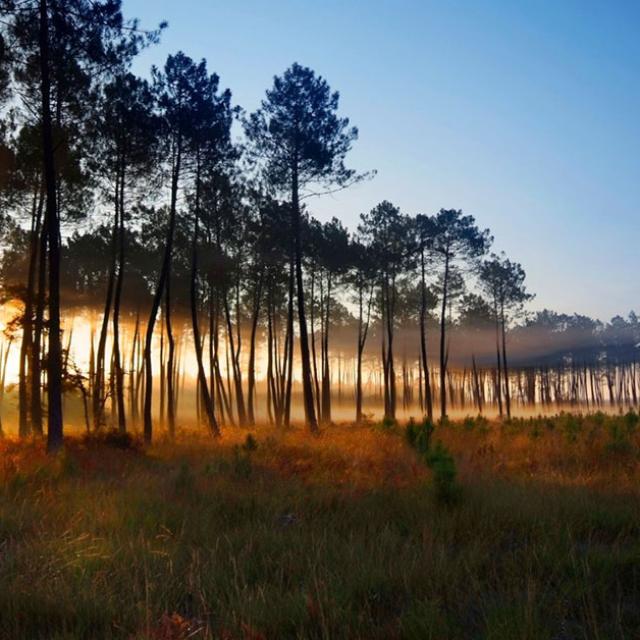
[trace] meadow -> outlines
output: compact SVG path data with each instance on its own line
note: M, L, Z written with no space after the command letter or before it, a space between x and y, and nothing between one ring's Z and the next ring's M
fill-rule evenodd
M303 428L226 429L218 441L184 429L175 440L162 439L145 450L134 437L110 433L66 438L64 451L47 457L42 441L0 441L0 638L111 638L173 640L192 638L256 640L278 638L536 639L635 638L640 627L640 419L635 412L623 414L563 415L497 422L478 417L432 426L419 423L332 424L313 437Z

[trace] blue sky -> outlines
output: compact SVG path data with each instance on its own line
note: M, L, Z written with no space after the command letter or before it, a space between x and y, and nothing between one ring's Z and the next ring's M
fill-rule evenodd
M204 57L243 109L254 110L274 77L295 61L312 67L341 92L341 110L361 131L349 160L359 170L378 169L377 178L341 194L309 201L310 210L322 220L335 215L353 229L361 212L388 198L407 213L432 213L443 207L464 209L495 234L495 247L523 264L536 299L532 307L584 313L606 319L640 306L639 245L640 159L640 2L470 0L466 2L390 0L234 0L224 3L213 0L123 0L124 12L150 28L165 18L170 23L159 45L143 53L134 70L145 74L152 63L162 64L167 54L180 50L197 59Z

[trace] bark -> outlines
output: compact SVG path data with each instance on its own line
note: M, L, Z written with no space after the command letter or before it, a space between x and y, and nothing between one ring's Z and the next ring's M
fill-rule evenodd
M310 354L305 309L302 264L301 216L299 199L298 170L297 161L294 160L292 176L292 226L294 237L294 246L295 274L297 289L297 296L301 366L302 372L303 401L305 412L305 421L310 430L315 434L318 430L311 377Z
M255 425L255 412L254 408L255 394L255 372L256 340L257 330L261 304L264 275L261 270L258 279L253 304L253 308L251 328L248 367L248 380L247 403L248 421L250 425Z
M49 252L49 337L47 369L48 421L47 450L51 452L58 450L63 444L62 383L62 361L60 311L60 228L58 214L57 191L51 112L49 64L49 33L47 0L40 0L39 48L40 60L42 111L43 159L44 178L46 194L46 212L47 236Z
M179 135L177 143L176 156L172 176L170 210L167 236L159 278L154 295L146 331L144 356L145 368L145 385L143 418L144 422L144 439L146 444L150 444L152 440L153 429L152 414L153 379L152 358L152 340L157 315L171 266L176 214L177 197L181 164L181 139Z
M199 189L200 178L198 170L196 177L196 192L194 218L194 230L192 246L192 259L190 281L190 301L193 336L198 370L198 378L200 389L199 397L203 405L207 420L207 425L213 435L219 436L220 432L215 413L213 401L205 373L199 327L197 304L198 247L200 190Z
M30 428L28 421L29 406L28 397L27 363L33 351L33 314L35 290L36 270L38 263L38 249L40 242L42 211L44 206L44 195L40 187L34 195L34 203L30 243L30 251L27 282L25 297L25 305L22 336L19 360L19 435L23 437L29 434ZM29 374L33 375L33 367L29 366Z
M168 355L166 371L166 377L167 387L166 391L168 431L170 436L175 436L175 404L176 392L175 377L176 365L175 360L176 356L175 351L175 340L173 332L171 313L171 272L169 267L166 280L165 289L165 326L167 334L168 348Z
M511 417L511 399L510 395L506 347L506 325L504 309L504 302L501 302L501 322L502 344L502 359L504 379L505 397L505 401L507 417L509 420Z
M117 261L120 198L119 177L116 181L115 204L115 215L112 238L111 255L111 263L109 271L108 280L97 352L95 375L93 386L94 395L92 403L94 427L96 430L104 424L104 408L106 400L105 385L105 355L107 335L115 284Z
M126 169L124 161L121 166L119 207L118 244L118 255L117 259L118 265L117 276L115 286L113 308L113 360L118 429L121 433L126 431L126 412L124 396L124 377L120 347L120 328L119 324L122 290L123 286L125 263L125 229L124 218L125 210L124 203L125 173Z
M445 255L445 268L443 282L442 300L440 324L440 392L441 414L441 419L445 420L447 416L447 407L446 368L447 358L445 349L446 339L446 318L449 271L449 265L450 257L448 251Z
M321 419L326 424L331 423L331 387L330 376L329 353L329 334L331 294L331 274L327 275L327 292L325 300L325 313L323 321L322 352L323 361L322 366L322 406Z
M426 414L429 421L433 420L433 407L429 368L428 361L426 319L427 321L427 297L426 280L425 265L424 246L421 249L421 300L420 323L420 347L424 388L421 389L426 410Z

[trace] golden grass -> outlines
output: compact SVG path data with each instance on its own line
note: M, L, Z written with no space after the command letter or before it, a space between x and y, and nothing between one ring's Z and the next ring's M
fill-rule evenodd
M263 425L250 432L258 447L247 446L248 429L226 429L218 442L186 429L175 442L161 438L151 449L119 449L100 439L69 438L61 456L47 457L41 442L0 442L0 638L147 638L169 640L192 638L258 639L275 638L550 638L635 638L640 625L640 466L636 416L564 416L503 423L468 420L437 426L434 434L454 455L462 488L461 501L447 507L433 498L431 472L405 440L403 427L333 425L314 438L302 428L280 431Z

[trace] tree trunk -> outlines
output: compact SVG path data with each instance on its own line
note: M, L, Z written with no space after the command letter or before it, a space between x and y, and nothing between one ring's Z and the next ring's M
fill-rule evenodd
M290 424L292 392L293 349L293 317L294 313L293 309L294 287L294 261L291 257L289 268L289 289L286 332L285 339L285 353L282 372L284 387L284 401L283 414L284 424L287 428Z
M118 231L118 267L115 287L113 309L113 360L118 430L122 432L126 432L126 412L124 396L124 378L120 348L120 329L119 322L125 263L125 233L124 212L125 166L123 160L120 179L120 195L118 199L120 209Z
M446 378L446 361L447 361L445 349L446 331L446 322L447 300L448 289L449 267L449 263L450 257L448 252L445 257L445 268L443 282L442 300L440 326L440 392L441 414L441 420L445 420L447 416L447 401Z
M501 306L501 321L502 343L503 371L504 377L505 399L507 419L511 420L511 403L508 372L506 348L506 324L504 310L504 304L502 301Z
M105 355L107 334L115 284L118 247L120 197L119 174L116 178L115 207L115 216L113 228L111 254L111 263L108 278L101 328L98 344L95 373L95 379L93 383L93 410L94 430L104 425L104 408L106 403L105 382Z
M254 305L252 318L248 366L248 383L247 400L248 420L249 424L253 426L255 422L254 399L255 401L255 363L256 339L262 293L263 281L264 277L262 271L258 278L254 300Z
M429 368L428 361L426 324L427 316L427 292L426 288L424 248L421 249L421 301L420 324L420 340L422 369L424 382L423 395L428 421L433 421L433 407Z
M500 336L499 317L497 305L497 301L494 300L495 331L496 349L496 364L497 362L495 392L499 410L499 416L503 417L502 390L502 373L500 347Z
M42 228L39 241L38 270L38 285L34 325L34 333L31 357L31 424L33 432L39 435L43 434L42 385L42 362L44 323L44 315L46 300L47 249L47 228L45 219Z
M169 267L166 280L165 289L165 326L167 334L168 348L168 357L166 371L166 387L167 409L168 431L172 438L175 434L175 372L176 368L175 363L175 341L173 333L171 313L171 272Z
M214 405L205 373L199 327L197 305L198 248L199 214L199 189L200 177L199 168L196 177L196 191L194 219L194 232L192 246L192 258L190 282L190 300L193 337L198 369L198 378L200 389L200 395L207 418L207 425L214 436L220 436L220 430L215 415Z
M144 439L146 444L150 444L152 440L153 427L152 418L152 405L153 383L152 356L151 352L154 327L161 300L171 265L171 259L175 226L177 196L181 162L181 140L179 136L177 144L176 158L172 175L171 196L169 221L166 244L158 283L155 291L146 331L144 359L145 365L145 386L143 418L144 422Z
M51 452L58 450L63 444L62 383L62 360L60 310L60 227L58 215L56 175L53 140L50 94L49 57L49 33L47 0L40 0L39 48L40 58L42 113L43 157L44 176L46 195L46 219L49 256L49 338L47 366L48 416L47 450Z
M304 291L302 267L301 213L299 199L298 170L297 161L293 165L292 190L292 228L294 236L294 246L295 272L297 291L300 349L302 376L303 398L306 424L314 434L319 430L315 412L313 391L311 377L310 356L304 299Z
M30 251L27 282L25 297L25 304L22 336L19 360L19 434L21 438L28 435L30 428L28 421L28 384L26 366L33 349L33 313L36 270L38 263L38 249L40 242L42 211L44 206L44 195L40 187L34 195L34 200L30 244ZM33 370L31 365L28 373L33 376Z
M325 303L325 314L323 322L324 331L323 334L322 355L323 359L322 370L322 409L321 418L323 423L327 424L331 422L331 390L329 356L329 334L330 314L331 292L331 274L327 275L327 291Z

